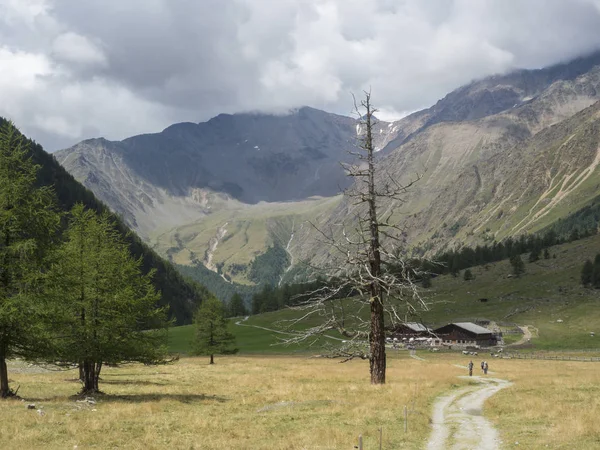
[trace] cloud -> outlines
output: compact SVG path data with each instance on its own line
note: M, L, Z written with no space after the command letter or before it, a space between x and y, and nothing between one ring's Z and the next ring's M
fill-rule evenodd
M281 113L304 104L342 114L352 113L351 93L371 88L374 100L388 119L429 106L451 90L476 78L517 68L540 68L600 48L600 0L371 0L205 0L196 3L179 0L0 0L0 114L13 118L19 126L51 150L99 135L118 140L137 133L157 131L176 121L202 121L222 112L262 111Z
M76 33L70 32L66 32L56 37L53 42L52 47L52 56L54 60L70 63L88 65L96 65L105 66L107 62L104 54L101 49L87 38Z

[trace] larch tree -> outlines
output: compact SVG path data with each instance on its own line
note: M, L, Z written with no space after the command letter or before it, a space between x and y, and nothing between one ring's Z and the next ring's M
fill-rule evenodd
M587 286L591 284L594 270L594 266L591 260L587 259L582 268L581 277L581 281L584 286Z
M129 362L155 363L163 361L166 354L167 322L165 309L158 307L160 296L152 284L153 272L143 276L141 269L141 261L133 258L126 243L106 214L99 217L92 210L87 210L81 205L76 205L71 212L70 220L63 244L57 252L47 278L47 295L57 310L54 315L60 321L56 338L56 358L65 363L80 365L83 385L82 394L99 393L99 377L103 364L119 364Z
M37 294L40 286L46 257L53 244L60 219L59 215L55 207L55 197L49 188L36 186L37 173L39 169L28 156L28 150L23 137L11 122L5 122L0 128L0 397L4 398L14 395L8 383L7 359L15 357L30 358L41 356L48 340L40 323L42 305L37 301L41 298Z
M525 266L520 254L516 253L515 253L509 260L512 267L513 273L514 276L518 278L524 273L525 273Z
M600 289L600 254L597 254L594 260L592 274L590 282L593 288Z
M238 350L235 346L235 337L228 330L228 322L225 316L225 310L222 302L216 298L211 297L202 302L195 315L195 340L193 341L194 353L198 355L210 356L210 364L214 364L214 354L235 354Z
M284 343L299 343L305 341L314 341L327 332L333 330L338 332L346 339L341 346L336 347L329 356L343 357L345 361L355 358L368 359L370 367L370 379L372 384L383 384L386 380L386 325L392 327L405 321L406 316L428 307L421 298L416 282L422 278L424 272L409 262L404 252L403 230L393 218L394 210L404 203L411 186L421 177L401 185L395 175L389 173L377 162L373 131L377 123L369 92L365 92L365 98L355 107L358 117L357 129L361 133L357 151L350 152L357 160L352 164L342 164L348 176L354 179L353 186L344 192L352 218L351 224L342 225L340 229L325 230L315 225L315 230L320 234L322 242L331 249L330 267L314 267L316 273L325 274L329 280L325 285L308 294L292 308L302 312L298 318L292 320L288 327L295 332L292 337L284 339ZM317 325L297 331L298 325L306 321L318 321Z
M240 294L236 292L232 296L228 304L229 315L232 317L240 316L244 316L248 314L248 311L245 304L243 299Z

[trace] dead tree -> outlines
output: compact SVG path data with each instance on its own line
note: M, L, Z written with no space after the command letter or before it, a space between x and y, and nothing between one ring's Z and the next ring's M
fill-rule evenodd
M370 92L365 92L365 98L355 107L358 117L359 143L356 150L351 153L356 159L354 164L342 164L348 175L354 179L353 187L343 192L348 201L351 220L325 230L315 225L315 230L320 234L322 242L331 248L331 266L314 268L330 280L323 287L305 295L294 308L302 312L299 318L290 321L289 327L293 328L305 321L315 322L315 317L319 317L318 325L303 330L283 341L290 343L314 340L331 330L337 330L346 340L332 352L346 361L355 358L369 359L371 384L384 384L386 376L385 322L392 326L403 322L406 314L427 308L414 282L421 276L419 267L412 264L403 256L403 240L404 232L392 219L395 209L403 204L409 189L420 177L405 184L399 183L396 178L379 167L376 160L373 129L376 125L375 110L372 106ZM378 208L384 200L387 210L382 214Z

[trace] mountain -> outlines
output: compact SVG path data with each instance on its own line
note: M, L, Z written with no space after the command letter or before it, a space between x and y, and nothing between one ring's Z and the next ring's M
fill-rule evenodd
M219 193L218 197L225 202L230 198L250 205L261 201L274 202L299 200L314 196L328 196L337 194L340 189L348 186L349 181L338 162L350 160L348 152L352 147L358 131L355 119L336 115L305 107L285 116L250 114L220 115L204 123L182 123L171 126L160 133L135 136L120 142L113 142L100 138L85 141L69 149L59 151L54 154L57 160L85 185L93 191L115 211L122 215L126 222L146 236L158 228L167 228L206 216L212 193ZM379 126L378 140L383 147L393 132L383 121Z
M129 244L131 253L134 257L142 259L142 272L147 273L151 270L156 270L154 281L155 286L161 293L161 304L169 307L169 315L179 324L190 323L197 305L210 294L203 286L182 277L171 265L143 243L141 239L126 226L121 219L113 214L112 218L120 232ZM99 213L108 211L107 207L95 197L93 193L78 182L58 163L52 155L44 151L42 147L33 141L26 139L32 160L39 165L38 180L39 185L51 186L56 194L58 205L62 211L68 211L77 203L82 203L88 208ZM5 118L0 117L0 125L5 122Z
M571 80L555 81L537 96L500 113L474 120L436 123L417 133L383 159L380 165L380 181L392 174L401 183L408 183L418 173L422 176L406 197L404 203L382 202L379 208L393 211L393 219L405 229L408 244L430 254L448 248L497 240L527 232L535 232L589 204L598 194L599 183L598 170L600 140L598 136L599 119L600 67L594 67L590 71ZM303 245L290 249L298 258L318 262L329 258L328 253L309 236L302 235L297 238ZM355 208L344 199L328 216L322 217L319 227L329 229L355 215Z
M313 217L312 209L322 210L322 204L331 204L328 200L320 201L312 196L332 196L350 183L339 161L352 161L350 153L361 130L357 120L305 107L284 116L257 114L220 115L204 123L197 124L185 123L173 125L160 133L136 136L117 143L100 138L85 141L71 148L54 153L55 158L74 176L93 192L160 253L178 264L203 263L215 272L218 264L227 263L224 272L236 281L247 282L246 271L253 259L271 245L286 246L296 224ZM385 122L379 122L376 131L376 144L380 150L394 137L397 129Z
M136 136L117 143L95 138L56 153L57 160L86 186L92 190L161 253L179 264L203 264L228 279L248 283L247 272L251 262L271 245L287 249L290 266L284 268L288 275L299 261L323 262L329 255L329 249L322 244L318 230L339 228L340 223L350 224L357 207L335 193L350 183L339 163L350 161L349 151L362 131L356 120L303 107L284 116L260 114L221 115L201 124L176 124L157 134ZM379 122L375 128L376 146L380 156L380 179L389 177L406 184L418 174L420 178L403 203L383 202L380 210L392 212L392 219L405 228L407 246L428 253L459 245L483 242L540 229L583 206L593 198L597 178L596 143L597 102L600 98L600 52L563 64L538 70L521 70L475 81L452 92L431 107L392 123Z

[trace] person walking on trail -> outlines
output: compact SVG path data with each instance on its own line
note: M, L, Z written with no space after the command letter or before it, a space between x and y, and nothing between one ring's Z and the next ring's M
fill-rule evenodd
M469 371L469 376L472 376L473 371L473 367L474 365L472 361L470 361L468 365Z
M484 368L483 366L484 374L487 375L488 371L488 363L486 362L484 362Z
M484 369L485 361L482 361L481 364L481 369L483 372Z

